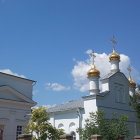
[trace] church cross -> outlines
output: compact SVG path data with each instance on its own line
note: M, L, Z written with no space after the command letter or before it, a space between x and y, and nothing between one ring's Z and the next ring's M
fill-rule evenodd
M110 40L112 44L114 51L115 49L116 44L117 46L117 42L114 35L113 36L111 40Z
M96 57L94 53L94 51L92 51L89 55L90 57L91 65L94 65L95 61L95 57Z
M130 64L127 69L129 73L130 78L131 76L131 72L132 70Z

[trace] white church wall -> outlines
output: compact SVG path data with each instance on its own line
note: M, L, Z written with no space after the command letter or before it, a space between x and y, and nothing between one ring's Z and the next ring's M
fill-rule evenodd
M101 92L109 91L109 85L108 81L109 83L108 79L101 82Z
M30 98L32 98L32 87L33 81L28 80L19 78L12 76L8 76L10 75L0 73L0 86L7 85L15 89L24 95Z
M69 126L71 123L74 123L77 129L79 125L78 117L76 113L77 112L67 112L65 115L64 113L55 115L55 119L54 117L55 122L55 126L57 129L59 125L62 124L63 124L66 131L66 133L70 133Z
M115 75L110 78L109 83L109 91L110 91L106 96L100 97L98 95L97 100L97 106L103 106L110 107L110 104L112 108L116 108L121 109L130 110L134 111L133 110L129 105L130 100L129 93L129 83L125 76L121 73L116 73Z
M76 134L76 138L77 136L77 140L79 140L79 136L78 133L76 133L76 131L77 128L79 128L79 118L77 113L76 110L70 110L72 111L68 111L60 112L55 114L53 118L53 114L50 118L50 122L53 126L53 123L56 128L61 128L65 130L65 133L70 134L73 130Z
M17 127L21 129L17 131L20 132L22 132L29 119L29 115L31 114L31 106L32 108L35 104L36 103L32 101L32 93L33 81L31 80L24 79L9 75L1 73L0 74L0 115L0 129L4 130L3 131L3 140L16 140L17 128Z
M88 117L89 119L90 113L91 112L96 112L97 110L96 97L97 96L93 96L91 97L90 97L86 99L84 99L84 111L85 111L82 117L83 118L82 121L82 127L84 127L85 123L85 121Z
M26 110L24 107L21 107L25 105L20 106L22 105L17 105L16 109L14 105L13 107L12 104L7 105L9 104L7 103L6 105L1 103L0 106L0 125L3 125L4 131L4 140L15 140L16 138L17 125L18 126L22 126L22 129L27 123L29 118L30 117L26 115L31 113L30 107L28 106L26 106Z

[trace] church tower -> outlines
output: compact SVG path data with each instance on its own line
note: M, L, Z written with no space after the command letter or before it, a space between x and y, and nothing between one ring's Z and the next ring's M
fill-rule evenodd
M111 41L113 45L113 51L110 56L109 58L111 65L111 72L114 73L118 72L121 70L119 68L120 56L116 51L115 48L115 44L116 46L117 42L114 37L113 35L113 39Z
M90 95L95 95L99 93L99 85L100 71L98 70L97 69L95 65L95 64L94 60L96 56L95 55L93 52L90 54L91 60L91 67L88 72L87 75L87 76L89 80L89 87Z
M131 70L132 72L130 65L128 68L129 73L129 77L128 80L130 83L129 92L130 96L133 96L135 94L136 84L132 78L131 75Z

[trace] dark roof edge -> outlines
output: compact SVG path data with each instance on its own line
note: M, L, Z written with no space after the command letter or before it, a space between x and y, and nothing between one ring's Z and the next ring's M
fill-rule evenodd
M74 107L76 108L72 108L64 109L60 111L61 110L57 111L59 110L55 111L47 111L48 113L52 113L61 112L73 110L78 109L83 109L85 107Z
M100 82L101 81L108 79L118 73L120 73L124 75L127 80L128 80L126 76L123 72L119 71L118 72L110 73L109 74L111 75L106 74L108 75L106 75L102 78L100 78Z
M105 92L101 92L96 95L88 95L81 97L84 99L85 97L85 99L89 97L94 97L98 96L103 97L107 95L110 91L103 91Z
M32 80L18 76L6 73L2 72L0 72L2 74L14 77L25 80L31 81L34 82L38 82L36 81Z

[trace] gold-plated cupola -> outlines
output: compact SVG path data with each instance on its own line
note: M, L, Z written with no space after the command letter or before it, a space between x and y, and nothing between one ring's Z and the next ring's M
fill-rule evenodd
M114 49L113 51L109 57L110 61L117 60L121 61L120 60L120 56Z
M121 61L120 60L120 55L116 52L115 47L117 44L117 42L114 36L113 37L111 40L112 45L113 47L113 51L109 57L110 61L117 60Z
M96 68L95 64L94 66L91 66L91 67L87 74L89 78L90 77L100 77L100 71L96 69Z
M88 78L91 77L100 77L100 72L96 67L94 61L95 61L95 57L96 57L93 51L91 52L90 52L89 56L90 54L91 67L87 73Z
M136 84L132 78L130 76L128 79L130 83L130 88L136 88Z
M129 73L129 77L128 80L130 83L130 88L136 88L136 84L132 78L131 77L131 72L132 70L130 64L129 67L127 69Z

